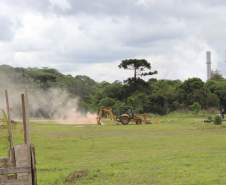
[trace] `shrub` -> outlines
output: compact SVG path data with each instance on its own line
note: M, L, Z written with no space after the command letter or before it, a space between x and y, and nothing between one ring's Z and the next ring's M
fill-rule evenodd
M207 122L213 122L213 117L212 116L208 116L207 120L209 121Z
M221 125L222 123L222 119L220 115L216 115L214 118L214 124L217 125Z
M144 108L145 112L150 112L156 114L164 115L168 113L169 111L168 102L167 97L160 95L150 95L152 96L148 96L147 101L144 105Z
M193 113L198 114L199 113L201 109L201 105L199 103L195 102L196 103L193 103L190 107Z
M106 107L110 107L114 105L115 104L115 100L112 98L107 97L102 99L99 101L99 106L102 107L100 106Z

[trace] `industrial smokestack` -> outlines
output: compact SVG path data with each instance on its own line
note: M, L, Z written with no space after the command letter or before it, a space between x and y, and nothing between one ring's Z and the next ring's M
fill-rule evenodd
M225 63L226 61L226 49L225 51Z
M207 80L210 80L211 78L211 70L212 72L211 67L211 52L209 51L208 50L206 54L207 66Z

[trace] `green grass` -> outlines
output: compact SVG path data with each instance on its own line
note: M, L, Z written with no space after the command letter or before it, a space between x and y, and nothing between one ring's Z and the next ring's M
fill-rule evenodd
M175 113L160 118L160 124L146 125L133 125L123 126L119 125L91 126L93 125L83 127L51 124L38 124L33 123L31 128L32 142L36 145L38 176L38 185L67 185L65 178L74 171L86 171L87 175L69 184L84 185L226 185L226 126L216 126L203 123L204 116L194 116L191 114ZM6 136L6 130L0 130L4 134L0 134L0 154L4 156L6 148L6 139L2 136ZM18 125L15 130L16 140L21 142L22 138L21 129Z

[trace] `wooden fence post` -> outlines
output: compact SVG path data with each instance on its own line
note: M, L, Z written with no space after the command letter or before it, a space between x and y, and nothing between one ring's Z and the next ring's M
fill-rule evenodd
M28 99L26 98L25 94L21 94L22 106L22 115L23 119L24 135L24 143L30 146L31 142L30 141L30 137L29 122L28 115L27 106L28 104L26 100Z
M9 104L8 93L9 92L5 91L6 99L7 110L8 114L9 134L12 137L9 137L10 144L12 148L10 150L11 154L10 156L15 156L13 164L11 158L0 158L0 185L37 185L36 166L35 154L35 150L33 146L31 145L30 136L29 126L28 111L28 100L27 93L23 94L21 94L22 108L23 125L24 133L24 144L18 145L13 146L12 133L11 123L10 112Z
M5 90L6 105L7 115L8 130L9 137L9 141L10 149L14 148L13 147L13 143L12 128L12 124L10 110L9 101L8 92L9 91Z

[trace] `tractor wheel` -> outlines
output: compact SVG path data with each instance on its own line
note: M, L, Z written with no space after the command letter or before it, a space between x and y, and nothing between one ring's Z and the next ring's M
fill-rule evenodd
M135 125L139 125L142 124L142 120L141 119L137 119L135 123L137 124Z
M128 125L130 120L129 119L129 118L125 116L121 116L123 117L120 117L120 122L124 125Z

